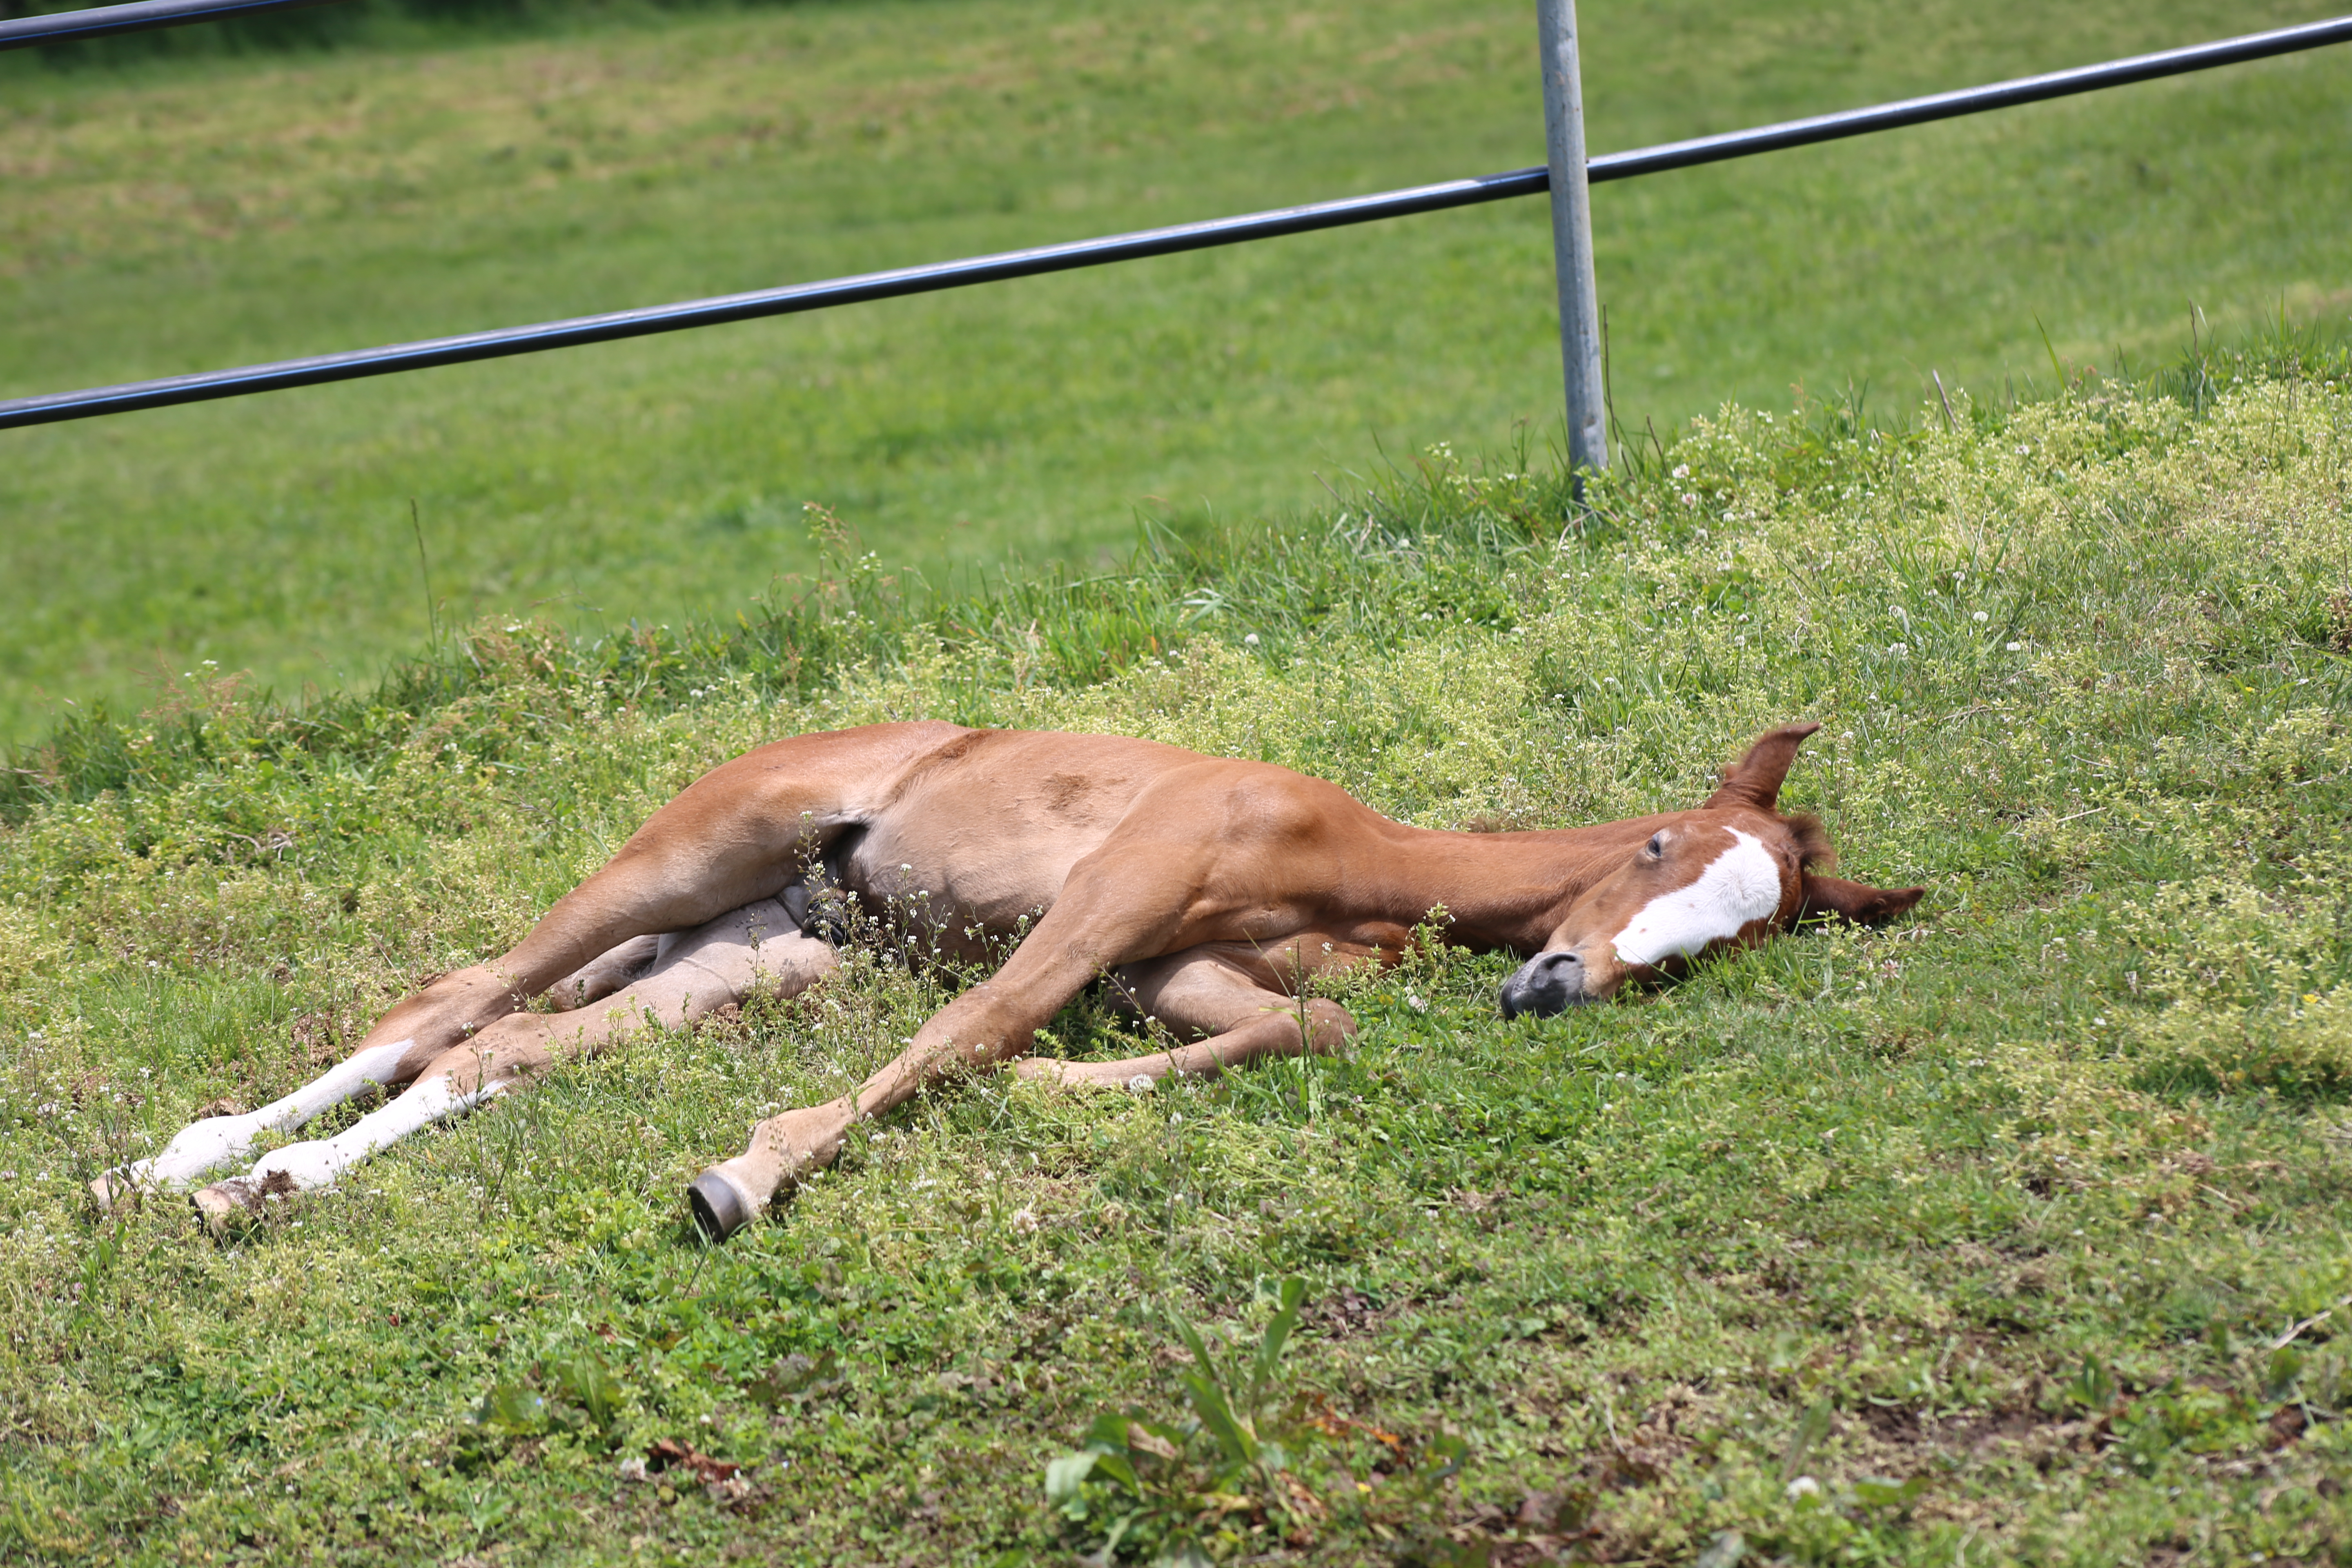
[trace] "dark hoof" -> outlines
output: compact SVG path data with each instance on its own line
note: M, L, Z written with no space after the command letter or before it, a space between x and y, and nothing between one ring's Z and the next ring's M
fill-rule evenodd
M695 1222L708 1240L719 1242L749 1224L753 1215L751 1206L736 1184L715 1169L706 1171L689 1185L689 1202Z

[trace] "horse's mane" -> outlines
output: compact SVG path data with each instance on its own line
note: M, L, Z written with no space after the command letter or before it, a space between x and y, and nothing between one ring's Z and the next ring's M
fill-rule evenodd
M1834 868L1837 857L1825 828L1819 818L1810 814L1785 815L1782 819L1795 836L1801 868L1827 872Z

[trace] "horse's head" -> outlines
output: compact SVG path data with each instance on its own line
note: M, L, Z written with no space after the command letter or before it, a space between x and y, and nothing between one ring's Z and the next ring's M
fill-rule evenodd
M1753 944L1809 917L1832 916L1864 923L1884 922L1912 909L1925 889L1881 889L1827 875L1835 857L1821 823L1809 816L1780 814L1778 794L1798 748L1820 725L1802 721L1760 736L1741 761L1726 772L1720 787L1696 810L1613 824L1579 836L1593 839L1598 871L1569 906L1538 952L1503 984L1500 1000L1505 1016L1553 1015L1572 1005L1606 999L1626 982L1678 973L1688 961L1716 947Z

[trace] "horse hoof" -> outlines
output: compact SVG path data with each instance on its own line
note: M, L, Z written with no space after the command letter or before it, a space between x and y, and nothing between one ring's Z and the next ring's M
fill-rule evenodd
M227 1180L204 1188L191 1194L192 1204L207 1228L216 1236L226 1234L251 1218L258 1210L257 1198L247 1183L241 1180Z
M716 1168L706 1171L689 1185L689 1203L696 1224L709 1241L720 1242L750 1223L753 1215L754 1206L738 1185Z
M112 1217L120 1208L136 1202L138 1188L122 1170L103 1173L89 1183L89 1187L101 1217Z

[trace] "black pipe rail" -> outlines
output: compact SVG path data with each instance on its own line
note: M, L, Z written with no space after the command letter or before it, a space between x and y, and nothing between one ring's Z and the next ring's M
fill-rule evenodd
M496 358L963 287L1240 243L1545 193L1549 170L1537 167L1270 211L709 299L85 390L0 401L0 430ZM1587 163L1591 183L1630 178L2101 89L2352 41L2352 16L2032 77L1596 157Z
M44 15L0 22L0 51L215 20L226 20L261 13L337 3L341 0L139 0L135 3Z

